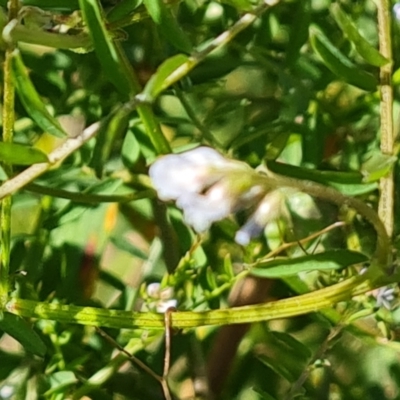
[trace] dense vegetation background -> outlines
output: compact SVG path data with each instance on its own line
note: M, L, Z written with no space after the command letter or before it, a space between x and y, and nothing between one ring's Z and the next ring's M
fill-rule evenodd
M243 0L9 0L0 0L2 105L0 259L0 399L331 399L400 399L400 367L397 250L398 244L397 195L392 186L398 184L396 145L400 79L398 54L400 39L397 5L387 0L283 0L279 1ZM201 145L210 146L228 159L239 160L261 172L238 178L251 183L249 176L258 176L290 191L277 203L269 198L263 203L282 208L245 247L235 242L235 233L262 204L236 204L235 214L213 224L208 232L198 235L186 223L181 210L172 202L160 202L147 170L162 154L186 152ZM226 185L224 194L233 201L248 192L230 189L236 180L219 170ZM204 197L215 181L202 188ZM259 302L265 306L236 307Z

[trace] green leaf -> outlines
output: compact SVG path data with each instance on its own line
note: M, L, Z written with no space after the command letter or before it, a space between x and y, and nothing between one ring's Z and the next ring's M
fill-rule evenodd
M189 57L183 54L178 54L168 59L161 64L158 68L156 72L151 78L146 85L143 91L143 94L147 100L152 101L164 90L180 79L181 75L177 76L174 73L177 69L186 63L188 64L188 70L190 70L190 61Z
M129 72L121 59L118 51L109 33L106 28L105 22L103 18L101 7L98 0L79 0L79 2L83 18L89 29L91 38L94 45L95 51L106 75L109 79L123 96L128 97L133 90L132 83L128 78Z
M362 263L369 259L361 253L348 250L339 249L337 250L331 250L313 255L308 255L292 259L284 258L277 258L261 262L254 268L249 271L253 275L266 278L278 278L297 274L301 272L305 272L327 270L332 270L344 268L354 264Z
M50 0L52 1L46 0L23 0L22 2L24 6L35 6L44 9L62 10L67 11L73 11L79 8L78 0ZM0 6L7 7L8 0L0 0Z
M290 382L296 381L304 368L307 364L311 354L309 349L299 341L292 337L288 334L283 332L265 332L264 346L268 349L273 349L273 351L266 351L257 357L261 362L271 368L276 373Z
M125 238L121 236L115 236L111 238L111 242L118 248L121 250L125 251L138 258L143 260L147 260L149 256Z
M51 388L43 394L46 396L59 392L64 392L64 389L68 387L77 383L78 379L72 371L59 371L50 375L49 381L50 381Z
M294 63L298 58L301 47L303 46L308 39L309 33L309 26L311 18L310 7L310 0L304 0L295 3L291 6L294 7L293 13L296 17L294 18L293 22L290 27L289 39L288 44L286 56L286 60L289 65Z
M140 159L141 152L140 149L140 144L135 135L133 130L128 130L124 139L122 147L121 155L124 165L128 168L132 170Z
M393 167L397 160L397 156L391 156L384 154L379 151L375 151L369 159L362 164L361 169L361 173L363 176L363 182L373 182L377 181L384 176L388 174Z
M224 3L232 6L236 8L237 10L242 11L250 11L253 9L253 5L251 1L252 0L220 0L221 3Z
M119 2L107 13L107 19L109 23L115 22L122 19L129 17L132 13L142 2L142 0L123 0Z
M252 390L256 393L260 395L262 400L277 400L276 398L271 396L270 394L259 388L252 387Z
M311 34L310 38L311 40L311 44L314 50L320 57L326 66L335 74L346 82L367 91L375 91L378 83L377 79L372 75L363 70L358 66L354 64L332 44L322 31L314 26L315 27L310 28Z
M26 165L30 165L38 163L48 162L48 158L46 154L39 150L22 144L0 142L0 161L10 164Z
M19 342L25 349L25 350L42 357L45 355L47 349L44 343L39 336L31 327L25 320L18 316L7 312L4 312L0 321L0 330L2 330Z
M44 103L37 92L30 79L19 52L18 50L14 50L12 57L12 69L17 93L27 113L36 123L44 131L57 137L63 138L67 136L60 124L48 111Z
M167 40L179 50L189 54L192 50L192 46L188 38L184 33L176 19L173 15L170 8L165 3L163 0L143 0L144 4L151 17L158 27L160 31Z
M296 178L310 180L334 187L345 195L353 196L368 193L376 189L378 184L374 183L365 183L362 174L358 172L347 172L325 171L312 170L307 168L299 167L268 160L267 162L267 166L271 171L279 174Z
M102 124L96 137L97 139L89 165L95 170L97 176L101 177L105 166L110 156L114 144L127 131L129 120L129 116L122 107L116 112L111 114L101 122Z
M367 62L372 65L379 67L384 65L388 63L389 61L361 35L356 27L353 22L347 14L343 11L338 3L333 3L331 7L331 11L336 21L349 40L354 46L359 55Z

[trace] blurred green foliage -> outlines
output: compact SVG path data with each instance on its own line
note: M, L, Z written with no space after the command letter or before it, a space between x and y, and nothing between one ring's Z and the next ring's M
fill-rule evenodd
M289 203L290 216L269 224L261 235L244 248L234 242L235 233L244 220L246 211L216 224L200 239L185 223L179 208L159 202L148 178L148 167L161 153L180 152L204 144L254 167L266 165L271 171L294 178L319 182L377 207L379 181L393 166L398 184L397 159L379 151L379 67L389 62L377 51L378 35L375 3L370 0L282 0L270 7L258 0L24 0L17 19L9 22L6 1L0 1L1 57L11 53L13 81L16 90L14 143L0 143L1 180L10 179L8 165L12 163L14 176L24 171L27 165L48 162L47 156L83 131L83 127L101 121L98 133L61 162L53 162L46 172L12 196L9 298L121 310L155 311L169 300L176 300L179 311L200 311L244 304L238 287L249 278L249 268L259 278L248 296L254 302L284 298L329 286L359 273L373 253L376 232L354 212L302 194ZM172 332L168 390L160 384L166 352L162 330L105 329L63 323L62 318L25 320L7 312L0 321L0 399L179 399L400 399L399 313L396 286L363 294L317 314L225 328L205 327ZM399 59L393 52L395 118L399 109ZM393 18L393 45L397 50L400 38L398 21ZM121 351L123 349L148 366L148 371ZM151 283L161 283L152 293L148 288ZM3 86L10 83L2 71ZM330 228L339 219L346 223ZM299 241L322 230L321 234Z

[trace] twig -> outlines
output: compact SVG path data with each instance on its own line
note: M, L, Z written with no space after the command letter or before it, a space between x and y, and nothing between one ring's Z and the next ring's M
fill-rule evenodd
M393 116L393 104L392 71L393 66L392 57L391 26L391 21L390 0L376 0L378 16L379 46L380 53L390 62L380 67L380 92L381 96L380 107L381 152L390 156L394 154L394 139ZM380 196L378 210L379 215L383 222L390 238L393 234L394 218L394 182L393 169L387 175L381 178L380 183Z
M143 362L139 359L134 356L124 349L123 347L104 331L98 327L95 327L96 331L116 348L121 352L126 355L129 360L130 360L138 366L156 380L161 384L162 384L163 378L161 377L157 374L149 367Z
M332 329L327 337L316 352L312 358L309 362L308 365L297 380L291 387L289 392L285 398L285 400L291 400L295 398L298 393L309 376L312 369L312 365L318 360L324 357L329 348L331 341L341 333L345 326L340 324L333 328Z
M78 149L86 142L95 136L100 127L100 123L96 122L84 130L79 136L72 138L68 138L63 144L48 155L49 162L45 163L40 163L32 165L16 176L8 180L0 186L0 199L1 199L14 193L44 173Z
M167 379L168 374L170 369L171 347L171 315L175 310L172 308L170 308L165 311L164 317L165 331L165 348L164 363L162 380L161 384L163 389L164 395L166 400L171 400L172 398L169 389Z
M288 248L301 244L301 245L306 243L310 241L315 238L319 237L324 234L332 230L345 225L345 223L340 221L338 221L321 230L310 235L302 239L293 242L285 243L280 246L266 255L266 256L256 262L261 262L273 257L282 252Z

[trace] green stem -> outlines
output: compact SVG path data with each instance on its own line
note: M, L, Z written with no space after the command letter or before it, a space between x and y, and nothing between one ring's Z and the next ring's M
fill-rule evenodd
M382 153L389 155L394 155L394 139L393 116L393 103L392 72L393 64L391 34L391 2L388 0L377 0L379 43L379 49L381 53L389 62L380 68L380 89L381 99L380 106L381 148ZM394 178L392 170L380 180L380 196L378 210L380 216L386 228L388 235L392 237L394 224Z
M0 248L1 252L0 257L0 310L2 310L7 301L9 289L9 275L10 253L11 212L12 202L11 196L8 196L1 201L0 219L1 239ZM15 98L15 89L12 74L12 58L13 46L8 46L5 53L5 58L3 70L4 78L3 107L3 141L7 143L12 143L13 141L15 114L14 108ZM19 8L18 0L13 0L9 2L8 20L12 20L17 16ZM7 176L11 176L13 172L12 165L2 162L2 166Z
M370 279L369 273L360 276L357 276L323 289L302 295L265 304L199 312L179 311L171 313L171 328L193 328L202 326L250 323L297 316L312 312L316 312L329 307L338 302L348 300L354 296L359 295L395 280L399 277L394 275L390 278ZM54 320L65 323L71 323L120 329L164 329L164 314L146 313L115 310L99 309L91 307L82 307L52 303L42 303L29 300L13 299L6 306L6 311L25 317Z

